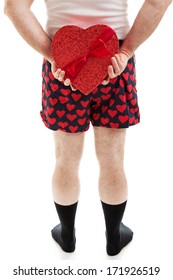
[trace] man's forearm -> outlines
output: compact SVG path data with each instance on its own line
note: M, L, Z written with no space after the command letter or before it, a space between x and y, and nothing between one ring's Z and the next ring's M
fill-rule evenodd
M51 40L43 29L30 9L30 6L27 4L33 2L32 0L30 1L8 1L11 3L5 5L5 14L10 18L18 32L29 45L49 60L51 61L52 60L51 51Z
M131 57L137 48L152 34L158 25L162 18L169 5L172 1L170 0L146 0L143 5L138 14L131 29L126 38L123 44L119 50L127 54L130 58Z

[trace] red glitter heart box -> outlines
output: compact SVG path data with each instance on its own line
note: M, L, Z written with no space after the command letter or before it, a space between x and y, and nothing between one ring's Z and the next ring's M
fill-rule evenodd
M77 26L71 25L64 26L57 31L54 36L52 40L52 53L56 63L57 67L65 71L65 77L70 79L73 85L84 94L87 95L97 87L104 79L107 76L108 66L111 65L111 57L118 53L119 47L119 42L115 31L108 26L99 24L91 26L86 29L81 28Z

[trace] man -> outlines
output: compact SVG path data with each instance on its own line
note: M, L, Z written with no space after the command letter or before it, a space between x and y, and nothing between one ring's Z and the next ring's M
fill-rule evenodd
M127 0L111 0L103 2L99 0L94 3L90 0L68 0L64 1L56 0L46 0L48 17L46 33L30 9L34 0L5 0L5 12L9 17L22 37L36 50L44 56L43 71L43 98L41 116L45 126L54 131L56 164L52 182L55 205L61 223L53 228L52 236L65 252L71 252L75 251L75 217L80 188L80 184L78 174L80 161L82 155L85 132L88 128L91 120L94 130L96 154L100 165L99 188L99 193L104 214L106 227L107 251L108 255L116 255L132 240L133 232L122 223L123 216L127 200L127 183L123 165L124 157L124 146L126 130L129 126L137 124L140 118L135 85L135 75L134 52L155 30L172 0L145 0L135 19L133 26L130 28L127 17ZM71 24L86 28L91 25L98 24L108 25L115 30L120 41L120 52L111 59L112 63L108 68L107 78L92 92L87 97L75 89L70 80L65 77L65 72L57 67L51 52L51 40L57 29L64 25L71 25Z

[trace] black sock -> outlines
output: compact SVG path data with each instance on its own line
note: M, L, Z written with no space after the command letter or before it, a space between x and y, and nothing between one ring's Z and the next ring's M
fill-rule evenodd
M130 228L127 227L121 222L123 217L124 211L126 206L126 202L116 205L112 205L101 202L102 204L105 220L106 227L106 231L107 247L106 247L108 255L112 256L117 254L132 240L133 234L133 233Z
M60 246L65 252L73 252L75 249L76 238L75 237L75 227L74 229L76 211L77 207L77 202L74 204L66 206L60 205L55 202L55 206L59 217L60 223L52 229L51 233L53 238Z

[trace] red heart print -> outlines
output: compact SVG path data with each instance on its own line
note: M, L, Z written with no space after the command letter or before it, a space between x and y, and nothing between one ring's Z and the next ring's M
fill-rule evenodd
M109 105L110 107L115 103L114 99L111 99Z
M70 63L80 58L86 58L86 62L83 66L81 70L78 74L73 81L73 85L79 90L85 94L88 94L96 88L103 80L107 75L107 69L111 62L111 57L118 53L119 46L119 42L117 37L114 31L109 27L105 25L98 24L88 27L87 29L83 29L77 26L72 25L68 25L64 26L57 31L54 36L52 40L52 53L57 65L57 67L62 69ZM94 52L94 55L88 55L91 48L97 41L101 46ZM102 57L98 56L99 50L103 50L103 48L107 50L107 55L104 56L102 51ZM102 34L106 34L104 36L105 40L100 41L97 39L102 38ZM110 33L112 35L109 37ZM89 70L92 69L92 71Z
M67 114L67 118L71 121L74 121L76 119L77 115L75 114Z
M81 118L84 114L85 112L85 109L81 110L77 109L79 110L76 110L77 116L78 114Z
M118 117L121 123L125 123L128 119L128 115L123 116L121 115L119 116Z
M86 108L88 106L89 102L90 101L82 101L80 102L83 107Z
M110 127L113 128L118 128L119 127L119 123L116 123L110 122Z
M49 100L52 106L54 106L58 101L58 99L56 98L50 98Z
M116 107L119 112L123 113L125 111L126 107L125 103L124 105L117 105Z
M78 123L81 125L84 125L86 121L86 118L82 119L78 119Z
M127 88L128 92L131 92L133 88L132 84L128 85L127 84Z
M136 108L130 108L130 112L133 114L137 112L138 111L138 107Z
M43 112L46 117L48 114L47 110L45 108Z
M134 124L138 124L139 122L139 120L137 119L135 119Z
M67 109L70 111L72 111L75 107L75 105L73 104L66 104Z
M97 121L99 119L100 115L99 113L94 113L93 116L94 120Z
M101 88L101 92L104 92L102 93L107 94L111 89L111 87L107 87L105 88Z
M119 97L124 104L126 101L126 96L124 95L119 95Z
M104 124L104 125L108 123L109 121L109 119L107 118L102 117L101 120L102 124Z
M56 84L50 83L50 86L53 92L56 92L58 88L58 85Z
M133 95L131 92L130 94L128 93L127 92L126 97L128 101L132 99Z
M79 126L69 126L70 131L73 133L77 131L78 127Z
M49 106L47 110L49 115L50 115L54 112L54 108L50 107Z
M132 63L128 63L128 67L131 72L133 68L133 64Z
M129 123L132 124L134 121L134 117L132 117L129 119Z
M62 128L64 128L68 126L68 123L66 122L58 122L58 125Z
M122 75L126 81L128 80L129 76L129 72L125 73L122 74Z
M102 110L103 113L107 111L108 107L109 106L102 106L101 110Z
M111 94L105 94L107 95L102 95L101 97L103 100L107 100L111 98Z
M49 78L53 81L55 79L52 73L53 72L49 72Z
M64 110L57 110L56 113L58 116L59 118L60 116L60 118L64 116L65 112Z
M132 99L131 102L132 105L135 106L137 102L137 100L136 99Z
M49 93L51 93L49 89L48 91L46 88L45 93L47 97L51 94Z
M66 96L70 94L72 92L68 89L61 89L60 92L64 95Z
M130 76L130 80L133 81L135 81L135 77L134 74L131 74Z
M115 115L117 114L117 111L115 110L108 110L108 113L112 118L116 116Z
M120 86L123 88L124 88L124 82L121 78L119 81Z
M47 84L49 81L49 77L45 76L44 79Z
M44 99L42 101L45 108L47 104L47 101Z
M79 92L79 94L74 93L70 95L72 96L72 97L75 101L79 101L79 100L82 96Z
M67 103L68 99L68 97L63 96L59 96L60 103L62 104Z
M50 124L52 125L55 124L56 120L55 118L48 118L49 125Z

